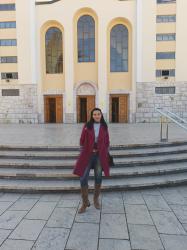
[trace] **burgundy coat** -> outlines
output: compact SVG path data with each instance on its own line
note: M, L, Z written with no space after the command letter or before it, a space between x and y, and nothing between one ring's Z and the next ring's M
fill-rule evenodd
M90 129L86 128L86 123L83 127L80 139L80 146L82 146L82 149L80 154L76 162L73 172L74 174L82 177L88 164L91 156L94 144L95 138L94 128ZM97 146L98 144L99 157L103 171L104 171L105 176L109 176L109 170L110 172L108 158L109 140L109 136L108 129L106 128L101 124L99 132Z

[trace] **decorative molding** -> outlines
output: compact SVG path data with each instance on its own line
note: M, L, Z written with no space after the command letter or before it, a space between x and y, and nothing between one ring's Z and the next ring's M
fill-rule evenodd
M60 0L52 0L50 1L38 1L34 4L37 5L46 5L55 3L59 1L62 1Z
M119 89L115 89L117 90L112 90L108 91L109 96L111 94L120 94L118 95L123 94L128 94L132 95L133 94L132 91Z
M84 83L82 84L81 84L77 90L77 95L94 95L96 94L95 91L94 87L89 83Z
M43 95L64 95L64 90L58 89L50 89L48 90L43 92Z
M81 81L76 84L74 88L75 95L77 95L77 92L79 88L83 85L88 85L86 84L91 85L91 88L92 86L94 90L96 95L97 95L98 87L93 81L85 80L86 81Z

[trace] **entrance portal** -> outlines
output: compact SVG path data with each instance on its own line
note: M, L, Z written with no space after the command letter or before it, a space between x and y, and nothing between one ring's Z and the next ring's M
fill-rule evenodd
M91 110L95 107L95 97L96 93L95 92L95 88L89 83L84 83L80 85L77 90L77 122L79 123L83 123L87 122L90 118L90 114Z
M45 123L62 123L63 121L63 107L62 105L63 101L62 96L44 96L44 101L45 119Z
M83 123L87 122L90 118L90 114L91 110L95 107L95 96L78 96L77 99L77 122L79 123Z
M115 123L127 123L128 121L128 95L110 95L110 122Z

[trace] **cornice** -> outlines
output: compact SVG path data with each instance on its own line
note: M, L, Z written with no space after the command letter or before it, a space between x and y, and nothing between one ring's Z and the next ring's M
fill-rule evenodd
M49 1L36 1L35 5L46 5L55 3L61 0L49 0L51 1L47 0Z

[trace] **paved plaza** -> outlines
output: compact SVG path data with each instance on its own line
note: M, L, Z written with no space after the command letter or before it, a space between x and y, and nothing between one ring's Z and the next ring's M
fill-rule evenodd
M101 201L102 207L101 211L95 209L93 205L93 193L89 195L91 205L85 214L77 214L80 204L80 193L37 193L33 194L13 193L0 193L0 250L26 250L30 249L39 250L145 250L187 250L187 186L181 186L179 187L173 187L131 191L115 192L103 192L101 196ZM19 146L78 146L80 133L83 124L61 124L59 125L47 124L32 125L0 124L0 145ZM112 145L144 144L159 143L160 139L160 124L109 124L110 140ZM173 124L169 124L169 141L187 141L187 133Z
M83 124L0 124L0 145L37 146L78 146L79 142L80 134ZM139 144L160 143L160 123L140 123L138 124L109 124L110 139L111 145L118 145ZM169 123L169 142L174 141L187 141L187 132L183 129L179 127L172 123Z
M0 250L26 250L30 249L45 250L97 250L168 250L187 250L187 186L180 187L118 192L102 193L101 197L102 207L101 211L95 209L92 202L93 194L89 195L91 206L85 214L78 214L77 212L80 205L80 198L79 194L65 194L61 193L51 194L34 194L0 193Z

